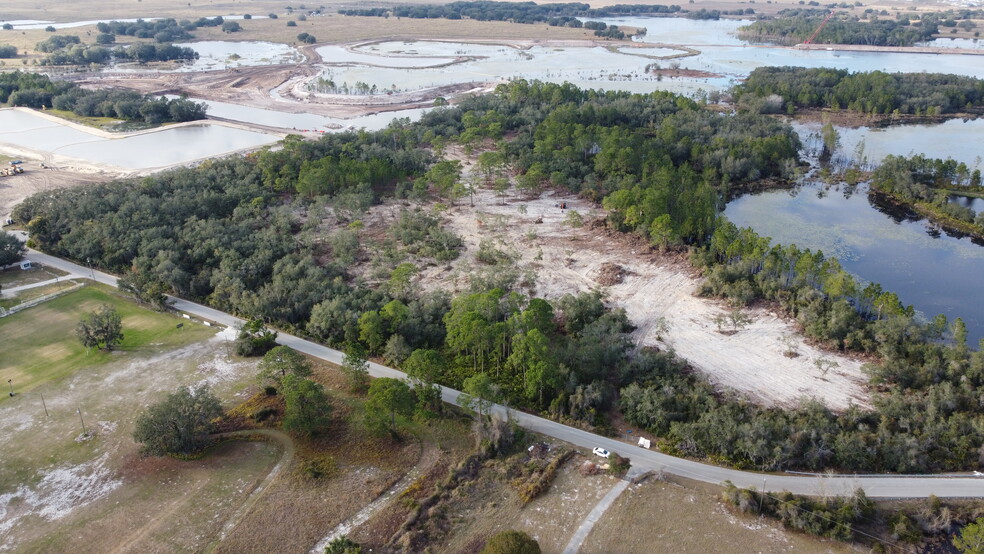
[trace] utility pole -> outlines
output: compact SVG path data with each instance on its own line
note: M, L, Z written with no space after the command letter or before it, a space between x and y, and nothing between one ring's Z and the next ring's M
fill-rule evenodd
M12 379L8 379L8 383L10 387L10 389L9 396L11 397L15 396L15 394L12 387Z
M89 267L90 271L90 275L92 280L95 281L93 268L92 267L91 258L87 258L87 263Z
M41 399L46 416L47 417L49 417L49 414L46 407L46 404L43 397L43 393L40 393Z
M765 503L766 491L766 478L763 478L763 486L760 497L759 504L759 514L761 517L764 501Z
M81 411L80 406L78 409L77 407L77 412L79 415L83 430L83 435L84 435L88 434Z

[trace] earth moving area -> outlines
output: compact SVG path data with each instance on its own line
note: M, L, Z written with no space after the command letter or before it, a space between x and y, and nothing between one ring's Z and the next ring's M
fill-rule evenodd
M610 231L602 222L603 210L573 195L550 191L536 198L519 197L514 190L506 197L498 197L493 191L481 189L473 197L474 207L466 197L443 213L444 225L464 239L466 251L455 262L423 269L419 277L422 288L462 291L483 271L515 272L519 281L533 285L530 289L534 295L550 298L602 288L611 304L625 309L631 322L638 328L633 335L638 345L672 349L717 385L732 389L763 405L793 406L805 398L817 398L836 411L851 405L870 406L860 361L809 345L790 322L766 308L756 307L744 311L752 321L735 332L729 324L720 327L716 319L727 316L733 309L718 300L695 296L701 282L687 262L674 255L662 255L633 236ZM383 232L401 210L412 206L392 203L372 208L363 220L370 235ZM483 239L511 257L509 267L486 268L475 258ZM577 212L584 224L572 226L571 212ZM471 166L466 163L464 173L466 181ZM355 273L369 269L352 268Z

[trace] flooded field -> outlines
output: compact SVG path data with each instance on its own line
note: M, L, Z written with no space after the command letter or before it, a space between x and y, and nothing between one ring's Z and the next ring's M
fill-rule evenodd
M129 135L118 138L105 138L98 133L85 131L27 112L5 109L0 111L0 149L4 143L17 147L132 170L143 170L191 162L277 142L278 136L214 124L202 124L165 128L151 132Z
M984 134L984 118L970 120L954 119L942 123L930 124L900 125L874 128L864 127L854 128L836 127L839 137L839 145L834 155L835 161L847 164L861 161L858 154L870 164L878 164L888 155L901 155L922 154L928 157L945 159L950 158L974 168L984 169L980 141ZM818 122L800 123L793 122L793 126L805 144L814 144L819 147L819 134L822 124Z
M197 102L205 103L208 107L208 114L215 117L267 126L282 128L293 131L320 131L329 132L350 129L365 129L371 131L386 128L394 118L408 118L416 121L428 108L416 108L383 112L350 118L336 118L307 113L289 113L208 100L192 99Z
M199 42L181 43L176 45L190 48L199 53L199 59L181 66L177 71L207 71L252 66L288 64L294 64L304 62L304 57L296 48L283 44L256 41L236 42L212 41L201 41Z

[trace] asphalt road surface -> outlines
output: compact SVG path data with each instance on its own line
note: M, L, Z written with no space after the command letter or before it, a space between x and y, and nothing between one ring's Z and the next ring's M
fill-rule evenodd
M730 481L739 487L773 491L787 491L797 494L817 496L850 494L860 486L870 498L923 498L933 495L943 498L965 498L984 497L984 476L961 474L921 476L886 475L817 475L767 474L735 470L675 457L642 448L627 442L594 434L533 415L496 405L493 409L496 413L506 414L524 428L589 449L598 446L631 459L632 473L637 474L650 470L716 484ZM32 250L27 256L30 260L75 274L88 276L103 284L118 286L115 276ZM292 335L281 332L277 342L299 351L336 364L341 364L344 353ZM235 327L243 322L241 318L195 303L174 297L172 306L178 311L227 326ZM370 362L369 372L374 377L406 378L404 372ZM442 388L442 398L446 403L457 405L460 392L449 388Z

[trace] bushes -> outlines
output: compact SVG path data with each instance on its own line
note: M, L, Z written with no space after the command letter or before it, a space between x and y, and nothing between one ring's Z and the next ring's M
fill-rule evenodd
M162 456L169 454L187 455L199 451L209 443L209 435L214 429L214 420L223 413L218 399L212 394L206 384L192 390L187 387L181 387L162 401L153 405L137 419L133 437L135 441L143 444L140 452L144 455Z
M557 470L576 453L572 450L564 450L543 467L541 460L534 458L521 468L521 474L512 480L512 484L516 489L523 504L527 504L540 495L548 490L556 476Z
M511 530L501 532L490 538L487 544L480 552L480 554L540 554L541 550L537 541L524 532L520 531Z
M874 505L859 487L851 497L837 497L824 500L797 496L787 492L772 494L766 494L750 489L739 489L730 482L726 482L723 500L745 512L758 512L780 520L784 526L814 535L847 541L852 539L854 535L853 525L863 519L871 517L874 511Z
M236 353L241 356L257 356L264 355L276 345L277 332L266 328L261 320L257 319L251 319L245 323L237 336L235 343Z
M609 474L616 476L622 476L629 470L631 466L629 458L623 457L615 453L611 453L609 460Z

